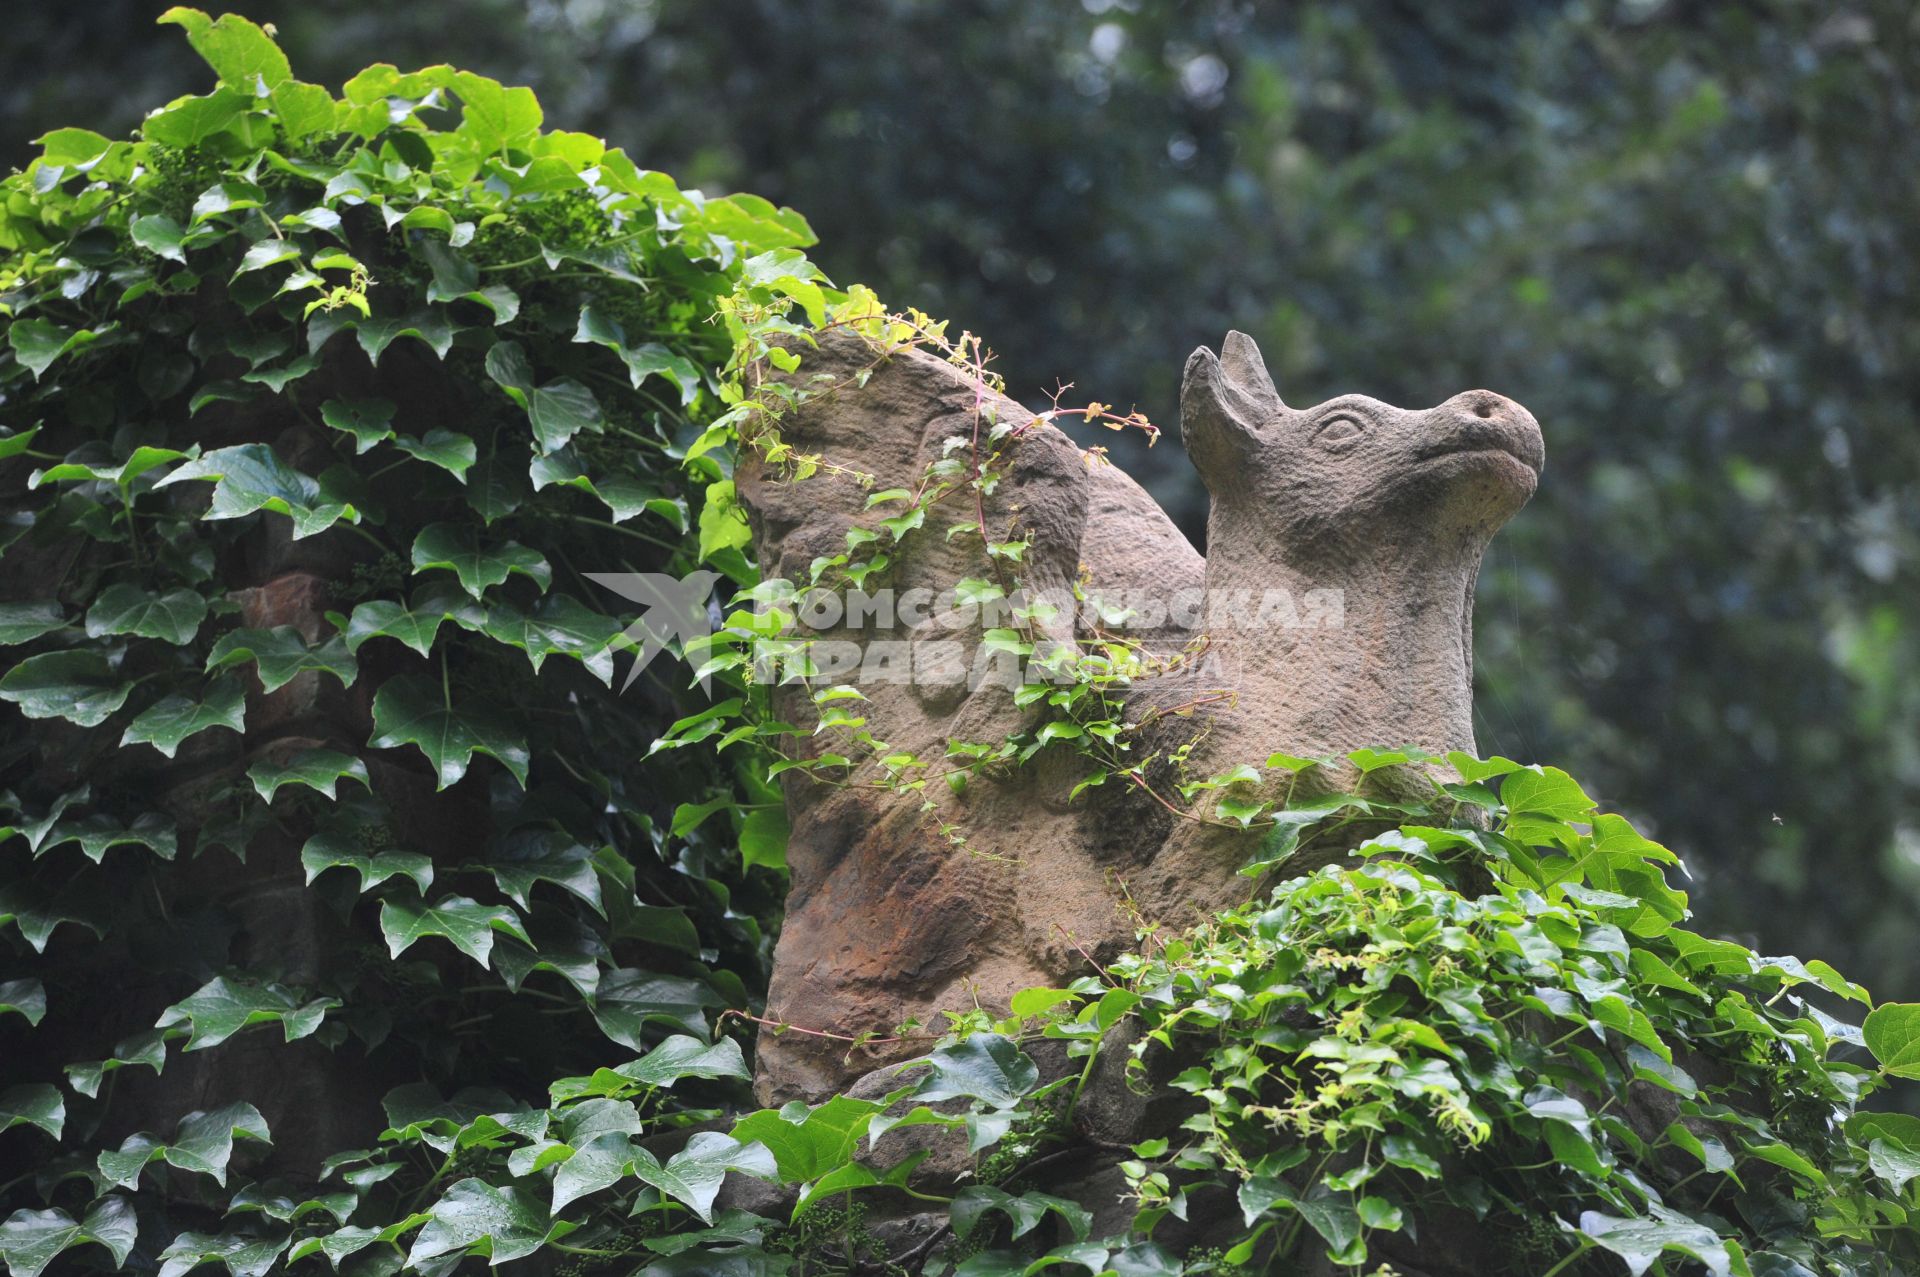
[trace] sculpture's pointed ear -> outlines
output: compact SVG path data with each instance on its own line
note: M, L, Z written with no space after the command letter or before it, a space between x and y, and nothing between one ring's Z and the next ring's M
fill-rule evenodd
M1211 489L1216 476L1228 476L1247 464L1257 449L1260 430L1285 409L1253 339L1235 330L1227 335L1219 357L1204 346L1195 350L1186 365L1181 392L1181 426L1183 442L1198 471Z

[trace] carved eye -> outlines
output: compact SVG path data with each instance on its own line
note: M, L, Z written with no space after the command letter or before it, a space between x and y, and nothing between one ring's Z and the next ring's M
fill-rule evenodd
M1338 453L1346 451L1359 442L1366 432L1366 424L1352 414L1340 413L1328 418L1317 427L1313 439L1316 446L1331 452Z

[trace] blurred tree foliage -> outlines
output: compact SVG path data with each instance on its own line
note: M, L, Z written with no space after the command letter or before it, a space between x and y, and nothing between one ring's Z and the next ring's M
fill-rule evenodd
M1920 993L1910 935L1920 896L1920 318L1915 296L1920 242L1920 13L1904 0L1586 0L1447 6L1392 0L1296 4L969 1L820 6L769 0L468 0L457 8L341 0L323 6L235 2L268 22L311 78L336 81L375 57L411 66L448 60L538 88L553 122L595 132L709 190L750 189L809 214L828 270L987 334L1011 386L1036 397L1059 377L1172 425L1183 353L1238 326L1259 337L1289 399L1309 403L1349 389L1420 405L1481 384L1515 396L1545 423L1552 458L1540 499L1497 544L1480 593L1481 748L1568 762L1674 846L1733 849L1694 868L1704 926L1834 959L1888 997ZM14 13L0 61L0 159L23 163L38 132L79 121L111 133L198 81L191 55L147 26L159 4L101 0ZM1181 458L1123 455L1197 537L1205 499Z

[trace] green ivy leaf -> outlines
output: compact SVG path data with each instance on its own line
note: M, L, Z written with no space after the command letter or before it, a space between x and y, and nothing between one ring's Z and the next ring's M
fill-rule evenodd
M356 455L363 454L380 442L395 437L390 424L398 408L391 400L380 398L349 400L331 399L321 405L321 418L326 425L349 434L354 438Z
M110 482L124 492L140 477L163 465L179 460L191 459L199 455L199 445L192 445L185 451L144 445L136 448L125 460L117 463L97 464L80 461L69 461L54 465L29 476L28 488L37 488L48 482Z
M472 301L493 311L495 326L508 323L517 317L520 307L519 295L503 285L480 286L478 269L447 245L431 237L420 240L419 250L429 263L433 277L426 294L429 302Z
M410 1267L442 1255L468 1253L486 1257L495 1266L533 1254L551 1238L561 1235L571 1226L552 1222L545 1207L526 1189L518 1187L498 1188L473 1177L457 1182L429 1211L430 1219L415 1240L406 1260Z
M143 711L129 724L121 740L122 747L143 743L152 744L163 756L172 759L186 738L217 727L244 734L244 691L237 679L218 679L209 686L206 700L197 702L182 696L166 697Z
M16 1210L0 1227L0 1259L4 1259L13 1277L38 1277L62 1253L73 1246L89 1243L105 1246L113 1256L117 1267L125 1264L136 1240L137 1223L132 1205L123 1196L110 1195L97 1202L79 1224L62 1210Z
M442 790L463 778L476 751L498 759L524 788L527 779L529 755L524 738L516 726L482 702L466 698L454 704L433 684L413 675L389 680L376 695L373 708L375 732L369 746L379 749L399 748L411 744L417 746L435 767Z
M756 1143L743 1143L731 1136L714 1131L696 1132L684 1150L661 1165L646 1148L633 1147L633 1175L690 1207L703 1221L711 1222L711 1206L727 1173L736 1171L768 1180L777 1175L775 1159L766 1147Z
M527 414L540 452L549 453L565 446L575 435L583 431L599 433L603 428L603 413L596 399L586 387L566 377L536 388L531 363L518 343L502 340L489 351L485 363L486 371Z
M217 1046L243 1029L260 1023L281 1022L285 1040L291 1042L317 1032L328 1010L342 1006L339 998L316 998L303 1002L297 993L281 984L240 982L217 977L188 997L166 1009L155 1024L160 1030L186 1025L191 1033L184 1049L189 1052Z
M63 718L82 727L96 727L122 707L134 684L119 677L99 651L79 650L43 654L20 662L0 678L0 698L16 704L27 718Z
M1670 1212L1664 1217L1645 1219L1617 1218L1593 1211L1583 1212L1577 1232L1624 1260L1631 1277L1639 1277L1668 1251L1699 1259L1715 1277L1731 1277L1731 1261L1727 1247L1713 1230Z
M1884 1003L1867 1015L1862 1025L1865 1044L1884 1072L1896 1077L1920 1078L1920 1004ZM4 693L4 680L0 680L0 693Z
M71 1064L63 1068L69 1083L75 1091L90 1098L96 1098L105 1074L121 1068L138 1065L150 1068L157 1074L164 1072L167 1033L157 1030L149 1030L124 1039L116 1044L110 1057L102 1061Z
M316 790L330 800L335 800L337 782L344 778L358 781L362 786L371 787L371 781L364 761L336 750L321 748L304 751L281 764L264 759L252 765L246 773L262 799L270 804L281 787L290 784L300 785Z
M273 693L304 672L330 673L345 686L351 686L358 674L357 663L342 637L336 634L311 647L297 628L287 624L269 629L239 629L222 636L213 646L205 668L210 671L254 662L264 692Z
M467 897L448 895L428 906L423 898L410 902L390 899L383 902L380 919L381 930L388 945L390 957L395 958L426 936L442 936L485 968L494 943L493 932L499 930L531 945L517 914L505 905L483 905Z
M163 1262L160 1273L168 1277L177 1277L213 1261L225 1266L232 1277L264 1277L273 1270L280 1256L290 1245L290 1238L261 1238L253 1235L233 1233L210 1234L188 1231L178 1235L158 1256Z
M476 529L464 524L437 523L423 529L416 539L412 551L412 565L415 572L438 570L453 571L471 598L479 599L486 588L504 582L510 574L518 573L531 578L544 592L551 580L551 570L546 560L534 551L515 541L483 549Z
M1039 1067L1010 1040L996 1033L976 1033L959 1043L941 1048L913 1063L930 1065L930 1071L913 1090L914 1099L928 1102L957 1098L976 1099L997 1110L1015 1105L1039 1083Z
M782 807L768 806L749 811L742 822L739 840L743 868L750 869L758 865L780 871L786 869L786 851L790 830L786 813Z
M250 94L223 87L211 95L183 97L148 115L141 125L142 135L149 140L180 149L192 148L207 138L228 128L252 105Z
M179 1169L208 1175L224 1188L235 1137L272 1142L267 1124L253 1105L241 1102L214 1111L190 1113L179 1122L173 1142L163 1145L145 1133L129 1136L117 1150L100 1152L96 1160L99 1173L109 1183L122 1188L135 1188L145 1166L158 1158Z
M537 673L548 656L559 655L577 659L602 685L611 686L614 670L613 647L624 631L619 621L589 608L570 595L556 594L541 600L530 614L508 604L496 604L488 609L482 632L498 642L522 650Z
M178 5L163 13L157 22L182 26L192 47L217 72L223 84L248 95L263 87L268 92L292 77L289 61L267 32L246 18L228 13L214 21L203 12Z
M8 332L9 342L19 362L31 370L37 381L56 360L95 342L102 334L89 329L64 329L40 318L13 319Z
M431 859L416 852L374 849L387 838L384 822L370 816L363 806L351 803L330 814L325 823L303 846L301 860L309 885L326 869L338 867L351 868L359 874L361 895L393 877L404 876L411 878L421 892L428 890L435 876Z
M186 260L184 250L187 234L184 228L172 218L161 214L148 214L134 219L129 225L129 233L134 242L161 257L184 264Z
M469 630L480 630L486 623L485 616L472 601L449 585L443 586L436 584L415 592L410 606L390 600L375 600L359 604L345 628L344 638L349 652L357 653L362 644L377 636L396 639L423 656L428 655L441 624L451 621Z
M772 1153L781 1182L791 1184L813 1181L849 1163L874 1119L886 1106L874 1101L839 1094L814 1107L798 1101L777 1110L762 1110L737 1121L731 1131L736 1140L760 1143Z
M61 1137L65 1121L64 1103L57 1088L45 1082L10 1086L0 1094L0 1133L16 1125L31 1125L39 1128L58 1141Z
M44 1017L47 1007L45 990L40 980L33 978L24 978L0 982L0 1016L11 1013L22 1015L30 1025L37 1026Z
M159 481L156 488L187 480L213 481L216 485L206 520L235 519L264 509L292 519L294 540L320 533L341 519L358 524L361 513L350 503L340 498L319 481L289 468L268 445L256 443L218 449L181 465Z
M477 448L471 437L435 426L422 438L404 434L396 437L395 446L408 454L446 470L462 483L466 483L466 472L477 461Z
M103 589L86 615L85 628L89 638L128 634L162 640L177 646L192 642L207 613L207 601L197 592L183 588L159 595L130 583L116 583Z
M743 548L751 543L751 529L737 500L734 481L728 478L708 485L698 522L700 559L704 562L712 560L715 555L729 549Z
M589 1007L609 1039L637 1051L645 1049L645 1026L660 1021L694 1035L707 1035L706 1010L728 1005L705 981L684 977L662 975L637 969L625 968L605 972Z
M163 859L172 860L177 853L177 835L174 824L160 813L150 812L139 816L130 824L124 824L106 814L96 814L79 821L62 822L36 855L76 840L81 844L83 852L97 864L102 860L106 851L115 846L131 845L144 846Z
M632 385L637 390L648 376L661 376L674 384L682 406L690 404L699 392L702 380L700 369L693 361L675 353L660 343L650 342L634 347L629 346L623 329L617 320L595 311L590 303L582 306L573 342L598 344L613 351L627 367Z
M25 644L64 627L66 622L62 609L56 601L49 601L8 603L0 604L0 646L16 646Z

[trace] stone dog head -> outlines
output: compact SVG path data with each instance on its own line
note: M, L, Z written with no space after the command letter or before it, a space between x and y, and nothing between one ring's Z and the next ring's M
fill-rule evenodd
M1310 408L1294 409L1283 403L1251 337L1232 331L1218 356L1202 346L1187 361L1181 397L1181 428L1186 449L1213 498L1208 548L1309 569L1325 558L1346 559L1367 546L1389 553L1411 551L1413 538L1476 558L1489 539L1533 494L1545 459L1542 435L1533 415L1514 401L1485 390L1470 390L1429 409L1407 411L1358 394L1341 396Z

